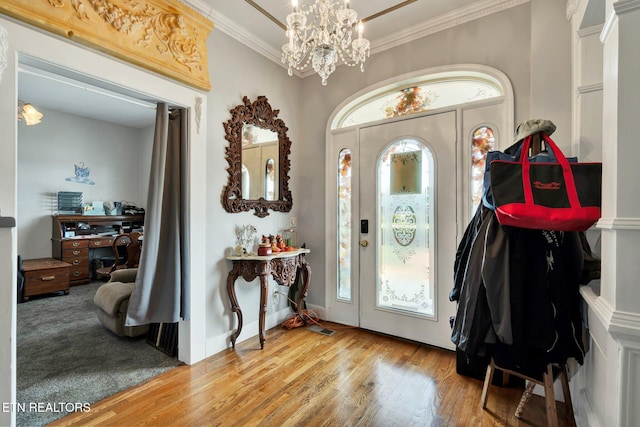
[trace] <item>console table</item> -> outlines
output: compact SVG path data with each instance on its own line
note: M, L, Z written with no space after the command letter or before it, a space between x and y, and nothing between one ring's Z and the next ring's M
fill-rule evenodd
M296 306L298 315L302 317L303 300L306 295L310 280L311 270L304 256L311 251L307 249L301 249L296 251L279 253L265 256L250 255L246 256L230 256L225 259L232 261L232 269L229 273L227 281L227 288L233 312L238 316L238 328L231 338L232 347L235 347L235 343L242 330L243 322L242 312L239 306L235 291L235 282L239 276L249 282L259 276L260 288L259 335L261 349L264 348L265 335L264 329L268 298L268 278L270 274L279 285L291 286L295 279L297 270L301 268L303 275L303 282Z

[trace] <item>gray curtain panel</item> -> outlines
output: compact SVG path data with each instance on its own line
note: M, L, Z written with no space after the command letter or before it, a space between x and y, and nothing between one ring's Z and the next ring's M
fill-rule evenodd
M190 283L189 270L188 209L188 176L187 172L188 158L188 111L184 109L169 109L165 103L158 103L151 167L151 171L145 219L143 248L135 287L130 299L126 322L127 325L140 325L150 323L175 323L181 319L188 320L190 311L189 302Z

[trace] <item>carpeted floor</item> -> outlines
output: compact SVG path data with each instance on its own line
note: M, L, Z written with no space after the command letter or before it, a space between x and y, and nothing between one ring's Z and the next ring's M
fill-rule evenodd
M118 337L102 326L96 317L93 296L102 282L95 282L88 285L72 287L68 295L40 297L18 305L17 314L17 395L16 414L18 427L41 426L64 416L75 407L90 404L137 384L179 365L178 361L146 343L145 336L135 339Z

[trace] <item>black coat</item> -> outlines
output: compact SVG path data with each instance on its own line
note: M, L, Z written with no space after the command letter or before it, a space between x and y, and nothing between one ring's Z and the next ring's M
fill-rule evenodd
M493 355L498 365L535 376L543 371L548 363L564 363L570 356L582 363L584 355L581 339L581 308L579 290L582 267L582 247L578 233L545 231L499 226L494 212L481 206L468 226L457 251L454 266L454 286L449 299L458 302L457 313L452 325L452 340L460 350L475 356Z

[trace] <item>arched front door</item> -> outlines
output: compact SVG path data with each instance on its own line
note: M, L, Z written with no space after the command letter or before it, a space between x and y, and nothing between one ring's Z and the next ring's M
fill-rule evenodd
M483 157L487 149L502 149L501 136L510 135L513 127L513 93L507 77L497 70L481 66L462 65L441 67L383 82L346 100L335 112L329 123L327 144L326 229L336 234L326 242L326 314L328 320L361 327L451 349L449 318L455 314L456 304L447 300L453 281L453 266L458 238L471 217L478 198L475 190L482 179Z

